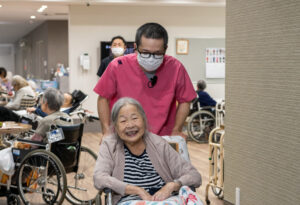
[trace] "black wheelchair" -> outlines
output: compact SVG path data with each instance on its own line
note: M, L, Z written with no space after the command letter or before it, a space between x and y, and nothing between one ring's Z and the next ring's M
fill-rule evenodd
M195 141L199 143L208 143L208 138L210 133L215 127L215 107L208 106L206 107L200 107L200 102L199 104L198 98L195 98L191 104L190 113L188 120L187 128L188 136Z
M95 188L93 191L93 170L97 155L88 148L81 145L84 123L65 127L60 126L51 130L48 135L48 143L45 143L22 139L17 139L17 141L31 145L31 149L26 149L12 148L12 152L16 167L14 175L9 177L6 183L0 183L1 191L1 196L7 196L7 204L20 204L20 197L24 204L62 204L65 198L73 204L90 204L94 203L98 192Z

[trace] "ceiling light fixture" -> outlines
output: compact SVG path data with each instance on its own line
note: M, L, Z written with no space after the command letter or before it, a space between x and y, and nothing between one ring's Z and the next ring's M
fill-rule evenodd
M37 11L37 12L42 13L47 7L47 5L42 5Z
M36 19L36 16L32 15L31 17L30 15L30 19Z
M2 5L0 5L0 8L2 8Z

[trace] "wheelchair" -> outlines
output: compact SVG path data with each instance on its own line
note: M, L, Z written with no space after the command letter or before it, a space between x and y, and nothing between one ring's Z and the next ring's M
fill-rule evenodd
M189 162L190 162L190 157L187 149L187 145L185 139L180 136L171 136L173 137L167 136L162 136L169 144L169 145L177 151L182 157L184 159ZM114 192L112 189L108 188L104 188L104 189L98 192L98 194L95 199L95 205L103 205L101 204L108 205L113 205L113 204L112 200ZM196 192L196 188L194 187L190 187L192 191ZM174 194L178 194L178 192L174 192ZM169 203L164 203L167 204Z
M26 149L12 148L12 152L15 163L15 174L7 179L6 183L0 183L1 192L0 196L7 196L7 204L20 204L21 199L24 204L62 204L65 198L73 204L90 204L94 203L98 190L92 190L93 186L93 170L97 155L88 148L81 145L81 141L83 130L83 123L65 127L60 126L51 130L48 135L48 143L39 142L22 139L17 139L17 141L31 145L32 149Z
M218 197L219 199L223 199L224 195L224 144L225 128L224 124L225 110L225 101L222 101L217 103L216 108L216 128L212 130L209 136L209 154L210 152L209 161L209 183L206 185L205 194L206 203L210 205L210 201L208 197L209 187L211 187L211 189L214 195Z
M188 135L190 138L199 143L208 143L208 141L209 133L214 129L215 125L215 107L208 106L206 107L200 107L200 102L199 104L198 98L195 98L191 104L190 115L188 119L187 129Z

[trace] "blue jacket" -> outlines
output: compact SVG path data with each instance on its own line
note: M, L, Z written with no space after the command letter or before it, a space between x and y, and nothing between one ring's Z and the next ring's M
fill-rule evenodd
M210 106L214 106L216 105L216 101L212 98L210 96L207 92L203 91L197 91L198 97L199 97L198 99L200 103L200 107Z

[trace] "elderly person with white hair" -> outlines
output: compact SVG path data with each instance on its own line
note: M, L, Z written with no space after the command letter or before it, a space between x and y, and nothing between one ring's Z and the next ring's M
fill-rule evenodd
M163 138L148 131L147 126L147 121L145 113L139 102L131 98L121 98L114 104L111 114L112 134L104 138L101 144L94 172L94 184L97 189L102 190L107 187L114 191L113 204L126 204L131 205L140 203L150 205L155 203L157 205L167 203L171 205L176 204L185 204L189 201L193 201L193 204L203 204L197 196L188 186L199 187L201 184L201 176L191 163L183 159ZM172 193L179 190L179 195L173 196Z
M12 81L11 83L15 92L15 94L11 101L9 103L5 105L5 107L11 110L19 110L21 106L21 102L22 98L27 97L35 97L35 94L33 90L29 85L27 81L21 76L17 75L15 75L14 77L13 75Z
M34 135L30 138L33 140L38 141L46 141L46 134L49 130L50 132L51 125L55 124L56 125L67 126L72 124L72 120L71 122L68 122L60 119L63 118L69 118L69 116L65 113L60 111L60 109L63 103L64 99L62 92L61 92L54 88L49 88L44 92L41 104L41 108L43 112L47 114L47 116L40 120L37 128Z

